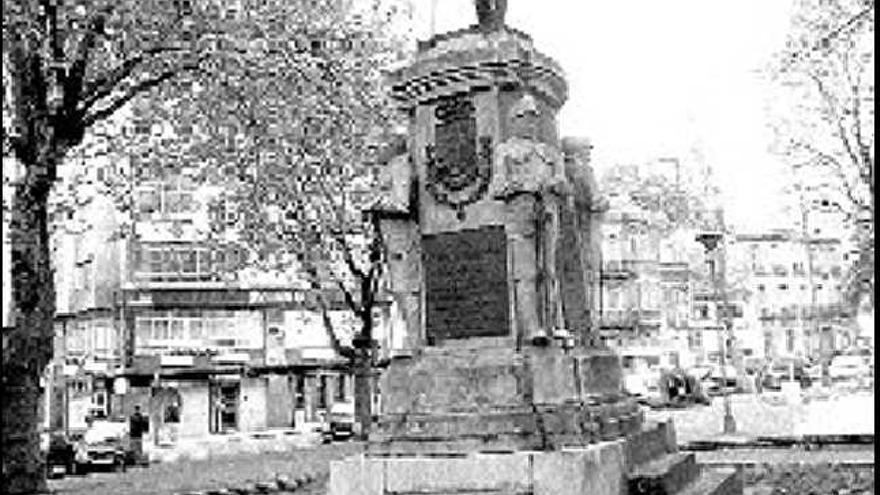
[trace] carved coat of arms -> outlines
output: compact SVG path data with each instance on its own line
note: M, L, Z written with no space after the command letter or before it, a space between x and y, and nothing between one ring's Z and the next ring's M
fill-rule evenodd
M487 192L492 173L492 139L488 136L477 137L475 110L472 100L464 95L442 99L435 109L435 143L426 147L427 171L427 188L436 201L455 209L461 217L464 207L479 200Z

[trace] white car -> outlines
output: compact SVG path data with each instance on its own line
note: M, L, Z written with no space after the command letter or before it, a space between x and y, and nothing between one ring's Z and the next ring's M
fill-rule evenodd
M841 355L833 358L828 369L829 377L834 381L839 381L856 380L869 375L869 367L866 365L863 357L855 355Z
M128 430L127 422L118 420L114 421L102 420L95 420L84 434L82 441L77 443L78 463L87 464L90 468L98 466L110 467L116 470L125 470L125 452L124 443ZM83 449L86 457L83 461Z
M355 408L353 401L344 401L334 403L331 407L329 413L322 424L322 436L325 443L334 440L348 439L356 434Z

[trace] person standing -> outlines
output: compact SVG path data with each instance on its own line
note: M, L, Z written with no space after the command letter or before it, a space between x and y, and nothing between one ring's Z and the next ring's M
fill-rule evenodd
M134 413L130 416L129 427L129 435L131 443L132 456L135 464L144 464L143 453L143 434L148 431L148 419L141 413L139 404L134 406Z

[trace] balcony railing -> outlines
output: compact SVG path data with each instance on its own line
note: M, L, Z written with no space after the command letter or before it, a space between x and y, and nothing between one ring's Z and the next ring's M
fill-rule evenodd
M604 310L601 316L601 326L614 328L633 327L637 325L638 319L637 313L631 310Z
M604 310L601 317L601 326L612 328L624 328L635 327L641 325L657 325L662 323L663 315L661 310L653 309L628 309L624 310Z
M852 311L848 306L841 304L826 304L813 307L807 306L797 306L785 308L777 308L773 310L765 310L761 312L760 320L780 320L784 321L801 319L805 320L818 319L825 319L846 318L852 316Z
M607 261L602 264L602 277L605 279L624 279L633 277L636 273L634 262L630 260L617 260L613 261Z

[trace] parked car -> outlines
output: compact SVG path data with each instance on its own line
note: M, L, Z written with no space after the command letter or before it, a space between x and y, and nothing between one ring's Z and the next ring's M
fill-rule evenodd
M49 432L49 442L47 448L46 458L47 478L53 478L62 477L73 472L74 468L74 446L63 432Z
M805 371L807 375L811 382L815 383L820 382L823 378L824 374L823 369L823 365L820 361L806 366Z
M783 382L792 381L798 382L803 387L807 387L812 383L806 371L803 361L798 359L779 359L772 362L764 372L762 386L767 389L776 390L781 389Z
M863 357L858 355L841 355L833 358L828 369L829 376L833 382L851 381L856 381L870 376L870 370Z
M702 382L703 387L708 395L718 395L731 394L737 392L738 388L738 376L735 367L731 365L725 365L723 372L720 364L712 367L707 377Z
M335 402L331 407L322 424L322 435L324 442L347 439L351 438L355 432L355 414L354 401L347 401Z
M83 435L82 440L77 446L80 450L84 448L86 452L85 464L80 460L81 467L90 470L97 468L104 468L123 472L127 463L126 449L128 429L128 424L124 419L106 420L94 420L90 426Z

